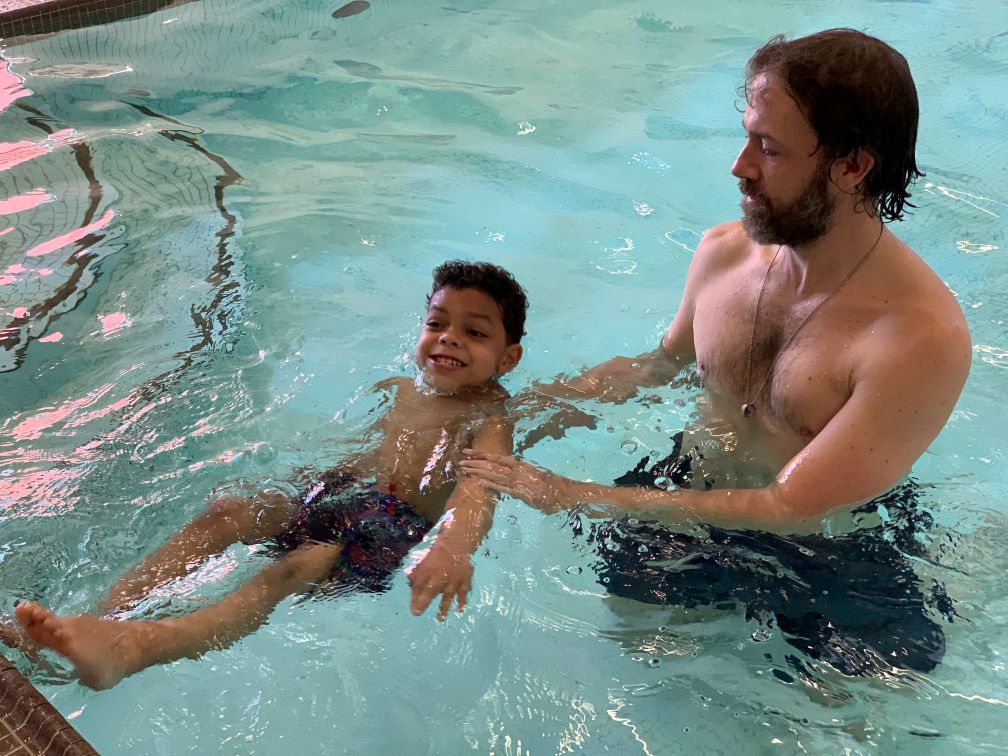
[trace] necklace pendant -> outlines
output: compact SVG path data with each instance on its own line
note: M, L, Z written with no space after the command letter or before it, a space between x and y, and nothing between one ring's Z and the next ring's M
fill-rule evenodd
M741 415L748 418L753 415L755 411L755 406L752 404L747 402L742 405L741 410Z

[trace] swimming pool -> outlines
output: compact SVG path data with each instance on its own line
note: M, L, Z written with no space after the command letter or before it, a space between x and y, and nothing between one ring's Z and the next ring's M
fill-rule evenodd
M507 501L477 562L477 591L466 614L443 625L409 616L404 580L386 595L283 602L263 629L226 651L142 672L108 692L92 693L35 667L34 681L101 753L272 752L295 745L306 752L658 753L696 751L985 752L1005 742L1005 536L1004 393L1006 387L1005 146L1008 11L999 3L855 3L723 4L715 15L687 3L586 3L471 2L455 5L376 1L365 14L333 20L336 3L202 0L141 18L9 47L1 141L24 146L5 152L0 201L19 197L0 223L0 310L4 312L0 412L0 602L37 598L64 612L86 611L118 575L200 510L221 481L256 480L334 457L367 421L373 381L405 371L433 265L451 256L490 259L513 270L532 302L524 359L509 387L652 346L674 311L691 252L704 228L737 215L737 189L727 170L742 140L734 93L748 55L770 36L848 24L885 38L908 56L922 100L918 210L896 230L957 292L975 339L973 374L947 429L914 468L933 527L915 569L924 582L939 580L956 605L943 662L933 672L849 679L810 658L798 659L811 674L802 682L779 630L730 610L696 613L603 601L590 552L554 519ZM528 457L570 474L608 480L634 465L643 449L661 449L691 415L688 395L605 410L603 426L532 448ZM149 603L183 610L225 590L263 558L237 547Z

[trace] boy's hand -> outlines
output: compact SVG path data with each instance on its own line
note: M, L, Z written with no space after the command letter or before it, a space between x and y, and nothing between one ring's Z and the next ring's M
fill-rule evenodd
M416 565L407 571L407 578L412 590L411 610L414 615L421 615L438 594L442 596L437 615L438 621L444 621L451 609L453 600L457 601L458 611L461 615L466 605L467 597L472 585L473 566L468 553L456 553L455 551L435 543Z

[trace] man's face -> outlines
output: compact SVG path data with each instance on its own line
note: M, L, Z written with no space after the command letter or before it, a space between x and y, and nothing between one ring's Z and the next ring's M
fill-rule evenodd
M742 203L743 225L749 237L760 244L783 244L793 247L810 243L821 237L829 228L837 204L830 190L829 169L830 161L819 161L819 165L804 187L788 200L779 200L775 203L754 181L743 177L739 181L740 191L751 201Z
M742 193L743 225L750 238L759 243L797 246L810 243L828 231L838 203L830 179L831 161L822 159L817 151L818 137L794 101L775 77L760 75L753 80L743 122L748 141L732 167Z

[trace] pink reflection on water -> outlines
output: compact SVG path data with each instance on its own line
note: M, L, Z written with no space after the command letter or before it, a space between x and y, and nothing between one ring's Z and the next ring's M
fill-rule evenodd
M84 474L81 470L72 468L50 469L31 468L16 476L0 478L0 509L9 510L20 503L32 502L27 508L18 507L18 514L22 516L51 516L72 510L78 501L76 481Z
M16 441L34 440L41 437L42 432L57 424L67 420L80 411L93 405L113 388L114 384L106 383L82 397L64 402L60 407L43 411L18 423L11 432L11 437Z
M131 319L123 312L117 312L104 315L99 315L98 318L102 327L102 336L109 337L114 335L119 331L132 325Z
M0 285L7 285L16 282L18 274L22 273L26 270L23 265L16 263L7 267L0 276ZM23 308L16 308L15 312L18 310L25 309ZM20 317L22 316L15 315L15 317Z
M66 427L71 428L80 426L103 418L111 413L120 411L126 409L136 402L137 398L137 391L135 388L130 394L103 407L93 411L81 413L78 417L68 420Z
M53 196L43 189L38 188L21 195L17 195L5 200L0 199L0 215L6 215L24 211L38 206L46 202L54 200Z
M67 128L53 133L44 141L37 143L25 140L11 143L0 142L0 171L7 170L17 165L48 153L57 147L71 142L76 136L76 130Z
M115 210L107 210L100 219L92 223L56 237L33 248L26 253L26 257L36 257L48 254L81 239L90 233L101 229L108 225L115 216Z
M61 514L74 508L80 500L79 482L95 464L101 464L122 451L101 448L132 423L129 419L108 433L103 433L69 453L35 448L33 442L45 436L74 436L78 429L118 412L127 411L140 400L139 389L133 388L128 395L101 405L117 384L107 382L79 398L64 401L58 408L45 408L26 418L11 418L17 423L9 431L6 423L0 423L0 468L9 472L0 477L0 510L10 510L19 517Z
M57 343L62 340L64 336L61 332L58 331L38 339L39 343Z
M23 82L23 78L10 70L10 64L8 60L0 59L0 113L13 103L13 102L22 97L29 96L32 92L22 86Z
M186 436L179 436L181 437L176 437L162 444L155 449L154 454L158 454L173 450L181 447L185 444Z

